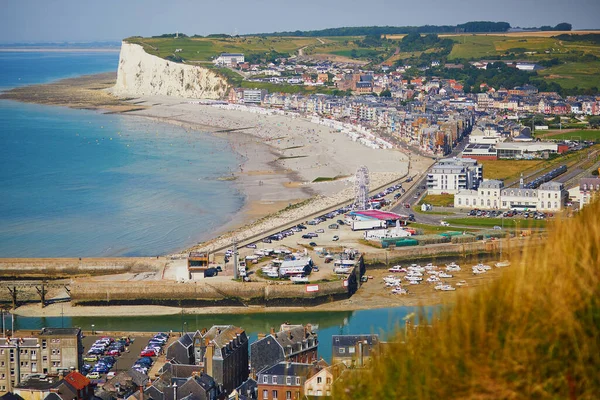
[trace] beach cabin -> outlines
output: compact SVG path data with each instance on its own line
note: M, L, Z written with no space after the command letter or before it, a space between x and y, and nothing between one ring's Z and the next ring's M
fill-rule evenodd
M204 277L204 273L208 268L209 262L209 258L207 253L191 252L188 257L188 267L189 279L193 280Z

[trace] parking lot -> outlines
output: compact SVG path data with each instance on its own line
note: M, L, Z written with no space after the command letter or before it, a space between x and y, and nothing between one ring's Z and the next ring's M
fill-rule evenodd
M110 371L116 373L120 371L125 371L131 369L134 364L140 357L140 353L146 346L149 340L153 337L153 333L147 333L134 336L128 336L125 334L121 336L117 335L92 335L83 337L84 354L84 358L87 356L90 349L97 340L104 338L110 338L114 340L120 339L123 337L129 337L130 343L120 355L114 355L115 362ZM98 362L84 360L84 365L87 364L93 368ZM96 380L106 380L108 374L104 373ZM105 355L99 355L100 358L107 356ZM157 357L152 357L155 362ZM164 352L167 346L163 347Z

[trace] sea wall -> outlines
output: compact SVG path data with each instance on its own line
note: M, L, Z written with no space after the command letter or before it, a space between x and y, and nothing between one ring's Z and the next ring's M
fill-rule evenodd
M200 99L219 99L225 96L229 87L226 79L209 69L201 67L172 62L146 53L141 45L122 42L116 84L109 92L120 97L135 97L153 95L161 95Z
M348 291L341 281L319 283L319 292L307 292L305 285L296 285L261 282L212 282L204 280L197 282L180 283L172 282L131 281L125 282L98 282L90 283L82 281L75 281L70 285L71 293L71 300L74 305L122 305L145 304L173 306L193 306L197 307L218 305L227 306L242 306L253 305L276 306L309 306L342 299L349 296Z

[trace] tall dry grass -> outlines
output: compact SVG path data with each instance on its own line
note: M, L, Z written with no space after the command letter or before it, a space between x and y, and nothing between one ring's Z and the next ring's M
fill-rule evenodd
M433 318L430 326L398 333L397 338L373 364L372 368L342 377L334 388L334 399L600 399L600 201L596 201L574 218L558 220L551 225L547 241L543 246L525 248L512 262L499 279L478 290L460 293Z

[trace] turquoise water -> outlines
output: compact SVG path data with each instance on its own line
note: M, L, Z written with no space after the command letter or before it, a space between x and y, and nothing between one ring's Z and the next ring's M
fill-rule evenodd
M206 239L233 216L243 205L243 196L236 190L233 182L217 179L229 175L240 161L226 141L206 134L131 116L107 115L92 111L26 104L2 100L0 104L0 211L0 257L46 257L151 256L170 252ZM0 87L13 87L17 74L29 84L53 79L116 69L118 53L15 53L0 53ZM36 75L31 64L44 65Z
M168 331L180 332L183 328L187 331L193 331L221 324L226 325L231 324L239 326L245 329L250 338L250 342L254 342L257 338L258 333L268 333L272 326L277 330L282 323L303 324L309 323L318 325L319 345L319 355L329 361L331 357L332 335L343 334L363 334L374 333L378 334L385 340L398 328L402 328L404 323L403 317L418 310L413 307L399 307L393 308L340 312L265 313L210 315L180 315L141 317L137 316L95 317L49 317L45 318L23 317L15 316L15 329L37 330L43 327L79 327L85 330L91 330L92 323L97 331L145 331L149 332ZM434 307L428 307L426 312L433 313ZM11 326L8 317L6 326Z

